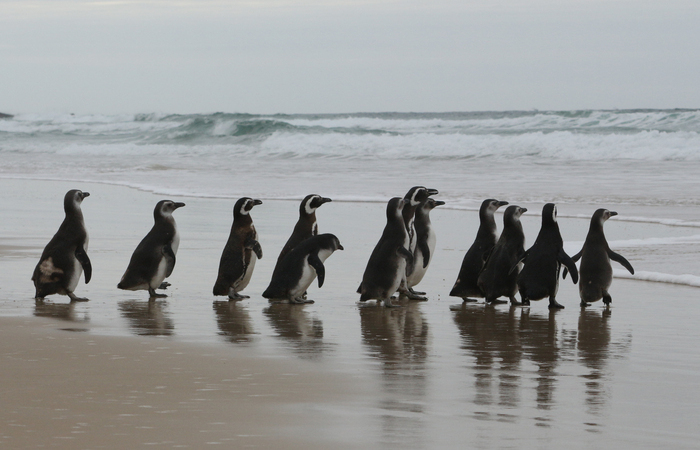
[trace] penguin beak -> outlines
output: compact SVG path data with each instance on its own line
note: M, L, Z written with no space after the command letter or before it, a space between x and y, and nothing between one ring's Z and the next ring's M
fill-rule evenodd
M521 214L526 212L528 211L527 208L522 207L520 208L521 210Z
M498 207L500 207L505 206L509 204L507 201L499 201L498 203Z
M618 213L614 211L610 211L610 215L611 217L614 216L618 215Z
M338 250L344 250L344 248L340 243L338 246Z
M328 203L328 202L332 202L332 199L328 198L321 198L321 204Z
M445 204L445 202L443 201L436 200L438 201L434 201L434 205L436 206L440 206Z
M185 203L179 202L175 202L173 205L175 210L176 209L182 207L186 206L185 205Z
M83 191L81 196L82 198L83 199L90 196L90 193L89 192L85 192Z
M262 201L258 199L254 199L253 202L254 205L261 205L263 202Z
M431 195L436 195L440 192L436 189L427 189L429 197Z

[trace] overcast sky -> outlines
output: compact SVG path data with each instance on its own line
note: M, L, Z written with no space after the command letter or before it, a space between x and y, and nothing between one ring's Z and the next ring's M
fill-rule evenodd
M552 110L615 108L700 108L700 0L328 0L162 1L0 0L0 112L134 113L139 112L196 113L220 112L308 113L399 111Z

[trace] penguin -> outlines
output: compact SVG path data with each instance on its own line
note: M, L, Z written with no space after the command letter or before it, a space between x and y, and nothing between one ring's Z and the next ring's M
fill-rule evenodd
M487 304L505 303L496 299L504 295L509 298L512 305L520 305L515 296L517 289L516 281L519 271L519 262L524 255L525 251L524 247L525 239L520 217L527 209L511 204L504 213L504 229L496 244L487 257L484 267L478 278L477 285L483 293Z
M404 199L395 197L388 202L386 210L387 223L380 239L372 252L368 262L358 291L361 295L360 302L376 299L378 303L383 302L385 307L398 307L391 303L391 296L396 292L406 275L406 267L413 265L413 255L406 246L408 242L408 233L403 218L402 213L405 203Z
M287 254L277 266L273 273L271 281L267 289L263 292L262 296L269 299L288 299L291 304L314 303L314 301L305 299L303 295L317 276L319 288L323 286L325 278L325 268L323 264L327 258L337 250L344 250L335 234L321 234L306 239Z
M148 290L151 299L167 297L166 294L155 293L155 288L165 288L168 284L163 281L172 274L176 260L176 255L180 240L175 221L172 214L177 209L185 206L185 203L162 200L157 203L154 209L154 226L138 245L133 253L128 266L117 287L124 290Z
M238 200L233 209L233 215L234 219L228 240L223 250L219 265L218 276L213 289L213 296L228 296L230 300L238 300L249 297L238 293L248 286L257 259L262 259L262 249L258 240L258 236L251 217L250 212L254 206L262 204L261 200L244 197Z
M549 296L549 309L562 309L565 307L556 301L556 296L558 289L560 269L563 264L572 275L572 280L575 285L578 280L578 273L575 263L566 253L563 248L563 240L561 236L557 220L557 209L554 203L547 203L542 209L542 223L540 231L532 247L526 251L525 256L518 262L523 262L524 266L517 278L517 284L523 306L529 306L531 300L538 300Z
M617 215L619 213L605 209L597 209L591 218L589 231L581 251L571 258L575 262L581 259L579 274L580 275L579 290L581 301L580 306L584 308L592 302L602 299L605 305L609 306L613 300L608 291L612 283L613 273L610 260L618 262L632 274L634 274L634 270L631 264L621 255L611 250L605 237L603 225L609 218ZM565 270L564 277L567 275Z
M438 194L438 190L419 186L414 186L408 191L404 197L404 207L402 212L402 216L407 233L407 238L405 246L415 258L416 240L416 233L414 224L415 218L415 213L419 205L430 196ZM398 289L401 294L406 296L412 300L426 300L422 295L426 292L416 292L407 285L407 278L415 266L412 264L406 267L408 271L403 278Z
M80 298L73 294L82 273L85 273L85 283L88 284L91 278L92 269L91 262L87 254L89 239L81 209L81 202L91 194L78 190L69 190L64 197L64 204L65 218L56 233L44 249L32 277L36 291L35 297L36 301L42 301L45 296L56 294L67 295L72 301L88 301L88 298Z
M302 201L299 208L299 218L292 233L280 253L277 260L278 265L285 255L298 245L309 237L318 235L318 227L315 212L318 208L324 204L333 201L329 198L325 198L315 194L312 194L305 197Z
M476 302L477 300L469 297L484 297L483 292L479 288L477 284L477 280L480 273L484 266L484 255L489 253L495 245L497 241L498 237L496 233L497 229L494 217L495 212L502 206L508 205L507 201L499 201L495 199L487 199L482 202L479 212L480 224L475 240L465 255L456 281L449 295L462 298L464 303L471 302Z
M419 206L416 210L414 223L415 229L415 236L416 246L413 259L414 263L414 268L410 275L407 276L407 284L410 289L421 282L435 253L436 239L436 235L433 229L429 214L434 208L445 204L445 202L427 198ZM422 299L427 300L427 298Z

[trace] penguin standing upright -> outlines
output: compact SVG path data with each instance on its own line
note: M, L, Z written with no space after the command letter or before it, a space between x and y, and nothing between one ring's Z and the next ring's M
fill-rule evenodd
M525 238L520 217L527 209L511 204L504 213L504 229L496 244L489 254L484 267L478 278L478 286L484 294L486 303L505 303L501 301L497 301L498 297L504 296L510 299L511 304L516 305L521 304L516 300L517 286L516 282L519 271L519 263L525 252L524 246Z
M230 300L237 300L250 297L239 294L249 284L257 258L262 259L262 251L250 212L254 206L262 204L260 200L244 197L236 202L233 211L234 219L228 240L222 252L217 279L213 288L213 295L218 296L228 295Z
M291 235L282 249L277 260L278 265L285 255L302 242L310 237L318 234L318 227L315 212L318 208L324 204L333 201L329 198L325 198L315 194L312 194L305 197L302 201L299 208L299 218Z
M275 269L269 287L262 293L263 297L270 299L278 299L285 298L291 303L313 303L313 300L307 300L302 297L315 278L318 277L319 288L323 286L325 278L325 268L323 264L330 255L337 250L344 250L336 236L332 234L321 234L309 238L298 245L283 258Z
M563 264L571 273L574 284L578 281L578 273L574 261L565 253L557 219L557 209L553 203L547 203L542 209L542 223L540 231L532 247L527 250L522 260L524 266L517 278L517 283L521 298L522 306L530 305L530 301L549 297L549 308L565 308L555 300L558 289L560 269Z
M391 302L391 296L395 293L406 274L406 267L413 265L413 256L406 246L408 239L408 235L402 215L402 211L405 203L403 198L395 197L388 202L386 210L387 223L380 239L373 250L368 262L358 291L361 295L360 300L362 302L373 299L383 303L387 307L395 307Z
M117 287L126 290L148 290L150 298L158 298L167 297L167 295L156 293L155 289L160 288L166 278L172 274L176 260L176 254L178 250L180 239L172 213L177 209L186 205L184 203L167 200L162 200L157 203L154 209L154 226L142 240L133 253L128 266Z
M610 249L604 233L603 224L611 217L617 215L617 212L599 208L592 216L589 231L581 251L572 257L573 262L581 260L579 275L580 275L579 290L581 301L581 307L590 306L590 303L602 299L607 307L613 301L608 291L612 283L613 273L610 259L622 264L631 274L635 274L632 266L624 257Z
M475 240L465 255L456 281L449 295L462 298L464 302L474 302L478 300L469 297L484 297L483 293L479 288L477 284L478 277L484 266L485 260L484 256L489 253L496 243L498 238L496 233L497 229L494 215L498 208L509 204L505 201L500 201L493 199L487 199L482 202L479 212L480 224Z
M416 240L416 233L414 223L416 210L420 204L432 195L439 194L438 190L419 186L414 186L408 191L404 197L404 205L402 213L402 218L407 232L407 236L405 246L415 258ZM426 300L422 295L426 292L416 292L407 285L407 278L414 269L414 264L406 265L407 272L402 279L398 289L401 294L406 296L412 300Z
M410 275L407 276L407 285L410 290L421 282L435 253L436 239L436 235L431 222L429 214L434 208L445 204L445 202L429 198L421 202L416 210L414 223L416 244L413 261L414 268Z
M43 251L32 277L36 289L35 298L39 302L46 296L56 294L66 295L73 301L87 301L87 298L79 298L73 293L79 281L80 276L84 270L86 284L90 282L92 269L90 260L87 254L89 239L80 205L90 194L79 190L69 190L64 197L64 204L65 218L58 230Z

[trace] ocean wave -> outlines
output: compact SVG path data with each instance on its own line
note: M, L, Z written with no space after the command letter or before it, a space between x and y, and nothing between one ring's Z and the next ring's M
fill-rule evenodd
M700 287L700 276L685 274L676 275L657 272L653 272L643 271L637 272L633 275L626 271L615 269L612 274L616 278L637 280L642 281L665 283L683 285L695 287Z

